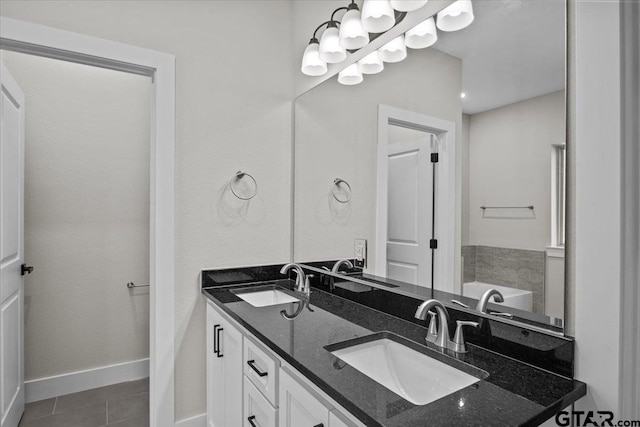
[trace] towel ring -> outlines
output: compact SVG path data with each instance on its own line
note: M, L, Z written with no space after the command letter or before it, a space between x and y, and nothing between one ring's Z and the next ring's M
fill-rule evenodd
M245 200L249 200L253 198L257 194L258 190L257 182L253 176L245 172L238 171L233 177L230 181L229 185L232 192L238 199ZM240 181L247 176L253 184L253 189L248 196L240 196L241 193L238 188L234 188L234 184L236 187Z
M331 190L333 197L340 203L348 203L351 199L352 195L352 191L351 187L348 182L340 178L335 178L333 182L334 184ZM340 189L340 184L344 184L347 188L346 191L336 191L336 189ZM342 193L340 198L337 193Z

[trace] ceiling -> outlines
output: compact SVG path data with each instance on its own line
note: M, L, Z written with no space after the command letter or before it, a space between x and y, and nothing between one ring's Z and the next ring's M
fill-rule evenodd
M470 26L462 30L450 33L439 31L439 41L432 47L461 59L463 63L463 92L467 95L463 100L463 113L473 114L561 90L565 88L565 0L473 0L475 20Z

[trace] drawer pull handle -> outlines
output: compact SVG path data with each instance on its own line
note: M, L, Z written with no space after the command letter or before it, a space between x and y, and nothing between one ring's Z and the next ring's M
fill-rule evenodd
M248 420L252 427L258 427L253 421L256 417L252 415L253 416L248 417Z
M246 363L261 377L263 377L268 375L268 372L261 372L255 365L255 360L250 360Z
M216 337L215 342L216 340L218 345L216 350L214 347L214 352L216 353L218 358L222 358L223 356L222 352L221 354L220 341L220 331L221 333L224 329L220 326L217 330L216 333Z
M325 424L321 423L319 424L318 424L312 427L324 427L324 425Z
M217 329L222 325L216 324L213 329L213 350L214 354L218 355L218 346Z

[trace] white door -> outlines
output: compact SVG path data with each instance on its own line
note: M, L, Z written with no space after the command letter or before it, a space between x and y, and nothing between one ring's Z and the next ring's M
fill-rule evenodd
M4 64L0 62L0 85L1 89L0 112L0 182L0 227L1 231L0 266L0 427L16 427L24 410L23 318L24 294L22 273L24 232L24 96Z
M380 242L379 249L386 252L383 276L393 279L424 286L431 286L431 271L432 265L430 242L432 235L433 199L433 183L431 157L431 134L416 130L390 126L389 138L386 147L379 147L378 173L387 174L377 182L386 182L386 188L378 189L378 203L387 204L382 209L386 210L387 216L386 242Z

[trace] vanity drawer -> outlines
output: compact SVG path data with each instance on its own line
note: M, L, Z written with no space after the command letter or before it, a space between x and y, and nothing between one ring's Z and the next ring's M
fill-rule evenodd
M243 426L248 427L276 427L277 419L277 411L267 400L246 376L244 376L244 391Z
M249 339L244 339L244 352L243 363L245 375L268 400L273 406L277 406L277 398L278 394L277 389L279 365L279 361L270 355L257 344L253 341Z

